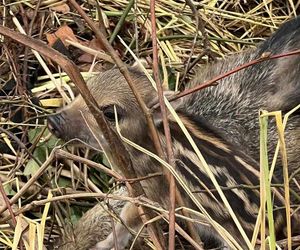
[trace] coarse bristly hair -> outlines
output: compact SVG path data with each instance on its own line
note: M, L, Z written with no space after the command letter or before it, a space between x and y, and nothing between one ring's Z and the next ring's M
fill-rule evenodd
M252 236L260 203L259 189L243 187L248 186L259 186L259 132L258 113L259 109L288 111L300 103L300 55L265 61L235 73L219 81L217 86L208 88L185 97L178 102L173 104L178 115L202 154L219 185L225 188L224 193L248 237ZM168 115L172 139L176 171L194 193L197 200L205 209L213 220L224 227L243 248L248 248L225 206L209 175L181 129L173 117ZM90 79L87 85L110 123L114 126L114 106L117 110L121 134L150 151L155 152L149 133L145 118L119 69L112 69ZM244 63L261 57L263 53L279 54L300 48L300 20L298 18L285 24L270 38L257 48L201 68L189 85L190 87L230 70ZM102 136L92 115L80 95L73 102L59 111L56 115L49 119L49 128L58 136L66 140L78 138L99 149L95 134L100 143L106 143ZM290 172L295 171L300 165L300 114L296 112L289 120L285 133ZM141 181L147 197L157 202L164 208L168 208L168 186L164 176ZM127 149L131 157L134 168L138 177L142 177L148 174L161 171L161 166L156 160L126 144ZM134 83L147 105L156 95L147 78L141 73L135 70L130 70ZM204 243L204 247L208 247L207 239L214 237L214 247L228 246L218 231L211 226L208 219L205 224L196 224L199 234ZM278 239L285 236L285 209L275 209L274 214L275 229ZM269 156L271 160L277 141L276 126L271 120L268 134ZM125 222L137 230L141 227L136 218L134 222L130 221L132 206L125 206L121 213ZM284 201L280 189L273 188L274 208L284 207ZM199 210L188 194L179 186L185 205L191 209ZM119 236L118 243L121 248L126 246L129 237L122 225L118 225L118 232L127 236ZM272 183L282 183L282 163L278 161ZM110 249L114 243L112 236L97 244L95 249ZM156 125L164 148L166 147L161 118L157 114ZM294 225L294 233L299 233L299 214L295 213L292 221ZM296 181L300 177L295 175Z

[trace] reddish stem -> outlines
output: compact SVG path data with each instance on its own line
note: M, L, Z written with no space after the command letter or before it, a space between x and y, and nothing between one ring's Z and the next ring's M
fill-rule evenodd
M164 101L163 88L159 77L158 56L158 52L156 31L156 27L155 4L155 0L151 0L150 3L151 20L152 34L153 59L153 72L158 92L158 96L161 112L164 130L166 141L167 161L174 167L174 156L172 146L171 135L169 126L168 122L167 113L166 107ZM169 181L169 194L170 198L169 213L169 250L175 249L175 213L176 191L176 184L174 176L170 173L165 173L168 177Z

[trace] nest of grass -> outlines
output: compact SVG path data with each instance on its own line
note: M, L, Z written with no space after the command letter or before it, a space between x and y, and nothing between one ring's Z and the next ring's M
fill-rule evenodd
M0 244L5 248L18 248L22 229L24 237L50 248L56 240L70 230L70 224L76 223L83 214L98 202L95 198L79 198L50 202L53 196L89 192L104 193L111 189L112 183L108 176L94 169L88 168L86 164L74 162L62 157L58 160L50 160L52 148L61 144L47 129L45 118L57 108L67 103L76 96L76 92L68 77L55 65L45 58L37 58L33 51L7 38L1 37L0 94L1 133L0 140L0 171L1 185L8 198L16 197L20 189L23 193L13 201L11 208L15 213L15 218L8 220L10 213L6 210L1 226ZM193 74L193 69L186 70L187 65L206 63L219 57L251 48L268 37L283 23L300 13L300 2L288 1L216 1L208 0L194 2L194 6L200 16L198 21L189 5L185 1L159 0L156 4L157 33L160 49L160 64L165 87L178 90ZM111 58L103 52L103 45L97 41L81 16L65 1L52 0L46 1L9 1L0 7L2 25L41 40L60 51L74 61L87 78L94 71L102 71L111 67ZM119 40L120 36L138 57L145 59L147 65L151 67L152 61L152 49L149 1L105 0L98 2L93 0L79 2L84 10L95 22L104 24L105 30L101 25L103 31L123 61L131 65L134 60ZM27 183L48 160L48 166L36 180ZM86 248L92 246L91 240L88 236L83 244ZM85 157L88 153L73 149L73 153ZM100 156L95 160L103 164L107 164L105 157ZM7 200L2 198L1 206L7 205Z

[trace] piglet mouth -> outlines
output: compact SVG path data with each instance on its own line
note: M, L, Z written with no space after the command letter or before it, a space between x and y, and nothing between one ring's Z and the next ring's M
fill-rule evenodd
M59 138L63 138L64 134L63 127L64 119L62 115L60 114L54 114L56 115L52 115L47 118L48 126L49 131L57 137Z

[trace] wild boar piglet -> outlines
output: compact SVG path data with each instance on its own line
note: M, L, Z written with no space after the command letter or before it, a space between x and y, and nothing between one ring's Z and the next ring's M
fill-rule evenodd
M270 111L281 110L284 114L300 103L300 55L272 60L267 60L237 72L219 81L217 85L192 94L172 103L177 113L204 157L213 176L221 187L228 201L247 236L251 239L260 205L259 188L245 188L259 185L259 133L258 110L263 109ZM205 248L212 247L228 247L238 243L242 249L247 249L249 244L241 234L219 195L208 173L186 137L172 115L168 114L168 118L171 132L176 171L193 193L196 199L211 217L203 223L195 224ZM155 152L154 148L145 118L124 78L118 69L112 69L91 78L88 82L88 86L109 123L114 127L116 122L114 110L116 109L121 134L127 138L150 151ZM202 66L187 87L192 87L245 63L261 57L264 53L277 54L300 49L300 19L297 18L285 24L267 40L256 48L206 66ZM89 111L82 97L78 96L72 103L61 109L54 115L48 118L49 129L57 136L67 141L76 138L96 148L101 148L106 143L92 115ZM298 110L290 117L285 133L290 175L300 167L300 114ZM162 167L157 161L125 143L138 178L149 174L162 171ZM141 181L147 196L168 210L168 185L164 175ZM278 239L286 236L284 201L281 190L273 188L274 204L275 231ZM145 75L136 69L129 69L135 85L147 105L153 102L157 95ZM121 213L121 217L127 226L137 232L141 226L135 206L127 203ZM117 242L119 249L125 248L132 234L119 222L116 227ZM276 124L270 120L268 137L269 157L271 161L277 143ZM160 112L155 110L155 122L164 151L167 148ZM186 206L199 211L199 207L177 182L178 189ZM234 242L228 243L211 224L211 218L224 227L230 234ZM94 249L110 249L114 247L113 233L107 239L97 244ZM273 183L282 183L282 169L281 160L277 160ZM293 233L299 233L299 212L292 217ZM299 174L294 176L292 188L297 188ZM297 197L292 196L293 202L297 202Z

